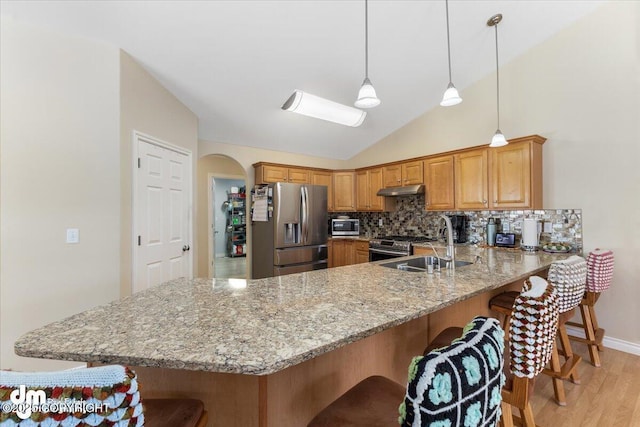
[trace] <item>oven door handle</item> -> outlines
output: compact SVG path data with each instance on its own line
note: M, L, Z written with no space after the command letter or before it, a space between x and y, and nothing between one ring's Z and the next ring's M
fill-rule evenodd
M371 253L375 253L389 255L395 255L399 257L405 256L409 256L410 254L394 251L388 251L380 249L373 248L369 248L369 252Z

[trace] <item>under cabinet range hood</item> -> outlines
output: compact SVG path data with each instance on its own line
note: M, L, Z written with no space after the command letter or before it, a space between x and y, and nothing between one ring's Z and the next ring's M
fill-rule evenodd
M423 194L425 191L424 185L420 184L418 185L402 186L396 187L392 187L381 189L377 192L377 196L407 196L412 195Z

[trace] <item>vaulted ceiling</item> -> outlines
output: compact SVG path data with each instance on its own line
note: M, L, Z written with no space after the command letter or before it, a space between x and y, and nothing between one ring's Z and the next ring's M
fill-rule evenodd
M242 1L2 1L1 12L19 19L113 44L131 55L199 117L199 139L340 159L348 159L432 108L437 108L448 81L446 40L445 1L370 0L369 5L369 75L382 101L381 105L371 110L362 126L351 128L286 112L280 108L295 88L352 106L364 76L364 0ZM449 4L453 79L464 99L464 89L495 70L494 30L485 23L496 12L505 16L500 26L500 63L506 63L596 8L603 1L557 0L521 0L495 1L451 0Z

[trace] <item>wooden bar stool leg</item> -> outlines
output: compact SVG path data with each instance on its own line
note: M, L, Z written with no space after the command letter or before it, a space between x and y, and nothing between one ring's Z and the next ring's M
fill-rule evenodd
M574 384L580 384L579 374L577 368L578 365L581 360L581 356L574 355L572 349L565 325L560 325L558 331L558 333L563 353L565 359L565 363L562 368L562 371L568 370L569 374L569 377ZM566 375L563 371L563 377Z
M591 361L594 366L599 367L601 366L596 339L594 326L592 320L591 312L593 311L591 306L580 305L580 309L582 318L588 347Z
M500 423L501 427L512 427L514 426L513 421L513 417L511 404L503 401L502 403L501 401L501 411L502 409L501 421Z
M552 377L552 379L556 401L559 406L566 406L566 399L563 381L561 378L561 368L557 346L557 343L554 343L551 360L551 370L545 370L544 372Z
M536 426L531 405L528 403L524 409L520 409L521 420L524 427L536 427Z
M604 351L604 348L602 342L604 335L604 330L600 328L598 323L594 305L588 305L588 309L591 319L593 327L593 330L598 351Z

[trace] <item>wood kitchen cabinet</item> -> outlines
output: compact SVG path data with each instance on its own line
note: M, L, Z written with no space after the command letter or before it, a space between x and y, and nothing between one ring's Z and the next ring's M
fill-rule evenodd
M490 157L489 161L490 167L490 205L492 209L521 208L542 209L542 144L546 139L539 137L528 137L510 141L509 145L495 148L489 150Z
M464 152L454 155L455 167L455 205L458 210L470 210L485 209L489 208L488 155L488 149L484 148Z
M328 211L334 211L334 195L333 197L334 189L332 174L330 171L323 171L311 170L311 184L316 185L323 185L327 187L327 203Z
M364 241L356 240L354 244L355 254L355 259L354 261L356 264L361 263L365 263L369 262L369 255L368 248L369 250L369 245L368 241Z
M382 188L383 182L383 173L382 168L374 168L372 169L361 170L356 172L356 207L358 211L385 211L392 210L395 205L395 199L377 196L377 192Z
M414 255L429 256L434 256L436 255L435 251L431 248L428 248L419 246L415 246L413 247L414 253ZM446 252L446 249L444 249L444 252Z
M334 187L333 191L334 203L334 211L341 212L356 211L356 181L355 172L351 171L342 171L340 172L333 172L333 181Z
M394 165L384 166L383 171L383 176L384 180L383 182L384 188L420 184L424 183L423 170L423 160L417 160Z
M332 239L332 251L331 263L330 267L337 267L349 265L354 264L355 260L354 240L344 239Z
M471 150L454 155L455 163L455 208L461 210L488 209L542 209L542 144L547 140L538 135L509 140L508 145L502 147Z
M264 163L253 164L255 173L255 184L263 184L279 182L283 182L307 184L310 183L310 170L305 168L293 167L289 167L285 165L279 165Z
M368 245L368 241L349 239L332 238L329 242L330 249L329 262L329 268L337 267L361 263L369 262Z
M455 210L455 185L454 162L454 155L430 158L424 160L424 182L426 187L425 194L425 208L430 211L451 210Z

